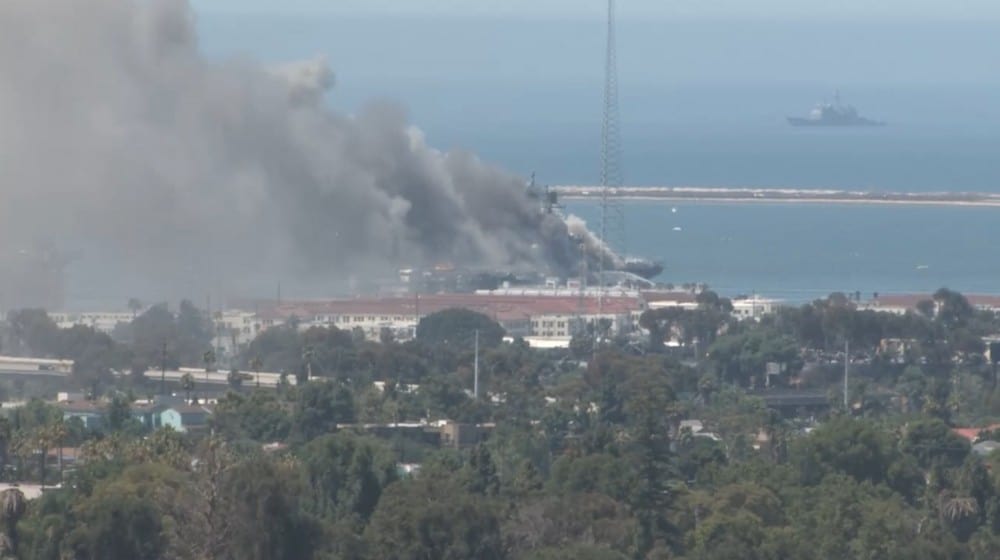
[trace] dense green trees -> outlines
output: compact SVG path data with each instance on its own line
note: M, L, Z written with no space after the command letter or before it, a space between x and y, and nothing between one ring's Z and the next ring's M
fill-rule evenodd
M298 454L309 490L305 504L309 512L319 517L336 521L351 519L366 520L372 515L384 489L397 479L396 462L392 452L385 443L377 439L345 433L321 436L303 446Z
M125 472L121 479L107 481L97 486L91 494L76 504L71 513L76 522L65 538L65 548L71 552L73 557L94 560L110 558L133 558L141 560L157 560L165 556L167 546L161 513L157 510L154 499L157 485L162 482L161 476L170 476L171 472L152 473L149 467L137 466Z
M254 458L237 462L223 475L220 491L223 505L216 514L225 520L225 533L216 536L226 538L225 552L215 557L236 560L309 559L315 556L320 540L320 526L301 509L300 502L304 492L298 483L295 467L286 463L264 458Z
M250 394L231 392L218 402L211 420L213 427L228 440L233 441L248 439L260 442L272 442L285 440L291 431L291 404L281 400L275 394L262 391L255 391Z
M815 482L832 473L841 473L852 477L859 482L881 483L887 479L889 467L894 458L887 434L876 425L866 421L853 419L849 417L839 417L816 429L809 437L801 440L797 455L806 481Z
M462 560L472 558L487 560L499 560L506 557L501 525L500 511L489 499L468 493L455 480L422 477L400 482L388 488L379 503L366 531L371 557L389 560L421 560L425 559Z
M920 312L896 315L859 310L850 297L836 295L756 321L733 322L724 299L705 292L694 310L660 310L642 317L652 343L589 345L579 353L499 343L502 333L488 317L448 311L426 317L420 341L371 341L334 328L274 328L258 337L240 359L252 369L283 371L304 381L275 391L242 382L217 401L208 431L184 434L137 429L125 378L107 396L107 427L97 432L63 420L61 410L36 400L7 412L0 428L0 457L11 479L57 481L57 468L45 452L60 440L82 448L82 460L42 497L28 502L20 517L0 517L8 535L16 535L19 558L335 559L340 560L453 558L643 560L859 558L994 559L1000 537L1000 456L980 457L952 428L959 423L987 425L1000 416L990 397L990 372L982 359L982 337L1000 331L1000 320L973 307L960 295L943 289ZM154 306L110 346L82 330L59 330L39 312L12 315L20 345L40 352L157 357L166 338L171 360L204 363L202 317L187 303L176 312ZM793 383L832 397L830 410L770 410L765 403L770 391L788 390ZM481 423L482 435L459 448L441 447L435 420ZM840 406L844 341L852 347L852 408ZM471 398L472 338L481 329L480 399ZM671 351L661 345L668 338L691 344ZM771 361L779 366L767 387L764 375Z
M159 367L164 364L172 369L180 366L197 367L202 365L205 352L210 350L213 331L210 320L205 312L195 307L190 301L184 300L179 305L175 314L165 303L152 306L127 324L120 324L113 334L117 344L128 349L127 353L118 355L115 366L119 371L140 370ZM84 327L73 327L80 330Z
M429 346L442 346L469 350L474 346L475 332L479 332L480 348L492 348L498 346L504 337L504 330L498 323L487 316L470 310L456 308L433 313L422 318L417 329L417 341Z
M787 372L794 374L801 366L800 347L791 337L772 331L755 329L744 333L723 335L708 349L708 358L715 367L718 374L724 381L744 387L763 386L767 363L776 363Z
M307 441L324 434L335 431L338 424L355 422L356 417L353 396L349 388L335 381L315 381L297 387L294 407L291 418L291 432L299 441Z
M731 314L733 308L730 300L720 297L714 292L706 290L696 295L697 306L694 310L678 307L671 307L649 310L643 313L639 321L640 326L648 331L650 348L655 351L662 350L667 340L674 339L695 349L695 354L699 355L715 341L721 331L736 321Z

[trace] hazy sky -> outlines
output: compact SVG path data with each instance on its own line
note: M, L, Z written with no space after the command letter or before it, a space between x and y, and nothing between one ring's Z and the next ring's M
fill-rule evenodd
M621 18L640 17L672 17L758 19L840 19L857 20L886 19L965 20L1000 19L1000 4L994 0L757 0L619 0L619 10ZM200 11L221 11L316 12L354 14L368 14L485 16L518 15L525 17L552 17L581 18L600 17L604 9L603 0L192 0Z
M780 122L787 111L804 111L836 89L867 112L895 122L941 120L980 123L1000 120L994 99L1000 84L1000 1L990 0L619 0L618 56L623 119L633 132L637 125L682 120L694 122ZM604 60L604 0L194 0L203 49L214 58L247 57L270 63L326 55L338 78L330 101L338 108L352 112L374 98L399 102L436 144L466 146L488 152L472 134L493 137L532 126L574 123L588 127L599 126Z

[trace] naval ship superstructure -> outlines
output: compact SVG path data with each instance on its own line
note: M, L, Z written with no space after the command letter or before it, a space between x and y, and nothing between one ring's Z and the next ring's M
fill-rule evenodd
M841 103L839 92L835 96L833 103L820 103L805 117L786 117L790 125L798 127L868 127L885 126L886 122L873 120L860 116L858 112L854 106Z

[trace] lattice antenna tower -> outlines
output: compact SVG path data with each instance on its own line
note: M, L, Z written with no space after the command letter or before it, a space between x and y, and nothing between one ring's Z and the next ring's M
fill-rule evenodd
M618 96L618 87L616 41L615 0L608 0L607 35L601 153L601 210L600 239L605 246L623 257L626 253L625 240L625 224L624 209L617 192L622 183L621 147ZM599 308L603 313L603 296L605 289L605 271L609 264L602 254L599 269Z

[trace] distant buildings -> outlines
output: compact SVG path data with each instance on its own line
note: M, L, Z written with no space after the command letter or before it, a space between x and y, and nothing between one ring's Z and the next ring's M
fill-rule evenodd
M752 296L734 298L731 300L733 307L732 314L739 319L749 319L758 320L765 315L773 313L784 303L779 300L754 295Z
M34 358L11 356L4 356L0 355L0 373L17 374L17 373L28 374L36 373L46 375L60 376L61 375L68 375L73 372L74 361L69 360Z
M299 302L291 302L272 307L262 313L262 319L281 325L295 317L299 322L299 328L304 329L314 326L333 327L348 331L360 331L368 339L377 340L387 333L397 340L413 339L419 319L429 314L451 308L464 308L487 315L502 325L510 336L556 338L572 336L586 325L602 320L607 321L613 333L625 333L634 330L638 317L647 307L643 298L637 293L618 292L602 298L587 294L581 296L559 291L511 291L507 290L472 293L423 295Z
M730 300L733 306L732 315L736 318L742 320L758 320L764 316L775 312L784 302L780 300L755 295L751 296L738 296ZM699 307L696 294L685 292L667 291L669 292L644 292L643 297L648 303L649 309L679 308L689 310L693 310Z
M85 400L81 398L74 398L71 400L61 400L55 404L63 412L63 421L69 421L75 419L80 421L84 428L91 430L99 430L104 428L106 424L106 404Z
M523 338L535 347L564 347L572 337L597 324L606 324L611 335L628 335L639 331L639 319L646 310L675 307L686 309L698 309L696 290L635 290L619 286L603 289L583 286L575 279L562 284L550 278L545 284L513 287L505 284L493 289L483 289L472 292L412 294L305 301L244 303L243 308L217 311L211 315L212 345L220 364L230 364L260 334L270 328L294 322L301 331L314 327L335 327L341 330L358 333L368 340L378 341L387 337L401 342L414 338L421 317L450 308L462 308L481 313L497 321L511 338ZM83 325L111 335L119 325L132 321L135 315L130 312L57 312L50 315L61 328ZM755 320L776 310L781 301L758 296L732 298L734 318Z
M56 323L59 328L66 329L76 326L85 326L106 334L111 335L119 325L128 325L136 316L132 312L49 312L49 317Z
M231 363L266 327L255 312L241 310L225 310L212 313L213 345L216 355L221 363Z
M931 301L936 310L937 305L933 300L933 294L882 294L874 296L869 300L858 304L859 309L891 313L901 315L911 311L916 312L921 302ZM963 294L966 299L974 308L995 313L1000 311L1000 296L989 295Z
M424 444L447 448L462 449L474 446L486 440L496 427L494 423L484 423L478 424L460 423L448 420L368 424L354 423L337 425L338 430L354 430L363 431L381 438L401 437Z
M167 427L182 433L199 430L206 429L212 413L211 409L204 406L188 404L181 402L170 404L164 404L154 405L154 413L152 417L157 423L151 427L155 429Z
M133 403L130 407L132 417L146 428L153 430L168 427L178 432L184 433L206 429L213 410L210 407L188 403L180 397L160 397L149 403ZM87 430L101 430L107 426L108 402L85 400L82 395L61 393L55 406L61 410L65 421L78 420Z

